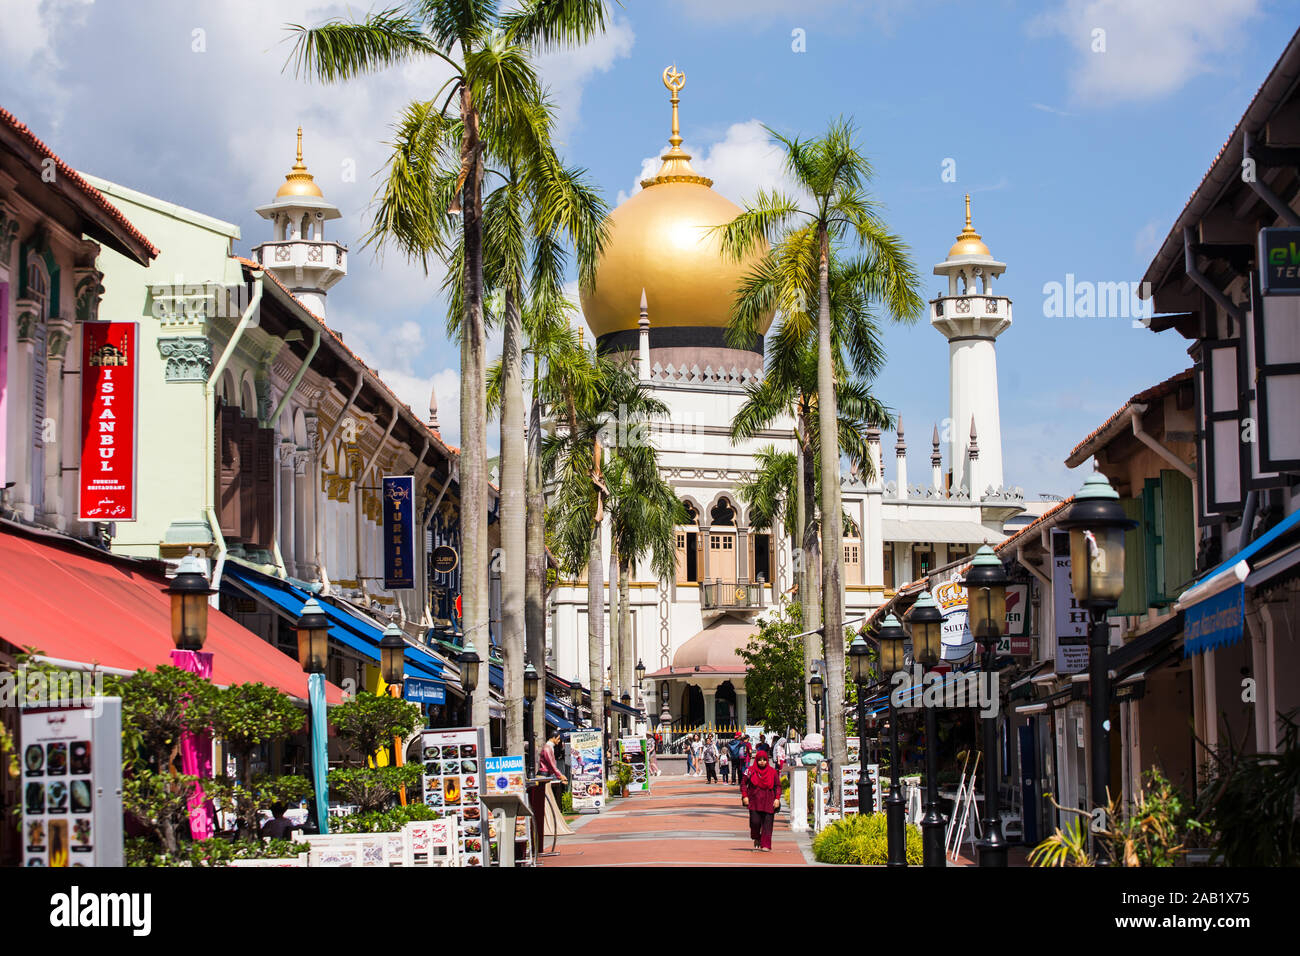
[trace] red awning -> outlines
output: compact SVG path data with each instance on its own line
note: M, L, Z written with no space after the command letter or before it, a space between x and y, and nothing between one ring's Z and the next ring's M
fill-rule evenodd
M21 650L34 647L44 657L133 671L170 662L170 598L163 590L168 584L159 562L140 561L99 552L84 544L50 534L18 530L11 525L0 527L0 638ZM205 650L213 653L213 681L221 685L261 681L299 699L307 698L307 679L297 662L214 608L209 615L209 631ZM327 682L326 695L330 705L341 701L341 689Z

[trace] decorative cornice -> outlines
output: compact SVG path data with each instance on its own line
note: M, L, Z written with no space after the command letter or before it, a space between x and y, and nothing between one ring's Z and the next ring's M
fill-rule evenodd
M15 208L7 202L0 200L0 264L8 267L11 259L12 247L18 236L20 228Z
M46 343L48 359L52 361L61 361L65 359L68 346L71 340L71 322L64 320L52 319L47 321L47 338Z
M17 325L17 341L21 344L32 344L35 339L35 328L39 321L40 307L34 300L20 299L15 302L15 306Z
M164 380L169 383L205 383L209 377L213 363L212 344L210 338L195 336L175 336L173 337L161 337L156 341L161 357L165 359Z
M82 267L74 269L75 283L75 314L77 322L83 323L97 320L100 302L105 289L102 282L103 273L92 267Z

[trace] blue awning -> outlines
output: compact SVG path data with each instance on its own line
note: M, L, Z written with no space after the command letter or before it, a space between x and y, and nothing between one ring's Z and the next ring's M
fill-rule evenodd
M546 711L546 722L551 725L566 731L577 729L575 725L563 716L553 709L548 707Z
M1193 594L1194 590L1232 568L1242 561L1247 561L1267 548L1291 530L1300 527L1300 509L1283 518L1279 523L1230 557L1203 575L1183 593L1185 597ZM1193 606L1197 601L1194 595L1193 600L1187 603L1180 599L1179 604L1182 609Z
M234 586L234 590L271 605L293 621L301 615L304 604L314 595L283 580L266 575L233 562L227 562L222 581L223 588L229 584ZM377 663L380 659L379 642L382 638L382 631L371 624L324 601L318 601L319 605L331 623L329 631L331 637ZM443 674L440 662L433 656L412 646L408 642L405 652L406 673L413 677L441 679Z
M903 691L902 707L920 706L921 695L925 692L926 688L923 682L919 685L913 684L911 688ZM888 710L889 702L891 692L875 698L868 701L866 705L867 711L870 716L875 716ZM945 689L960 680L964 680L971 673L978 674L979 670L964 670L949 673L941 686ZM967 705L974 707L974 703Z

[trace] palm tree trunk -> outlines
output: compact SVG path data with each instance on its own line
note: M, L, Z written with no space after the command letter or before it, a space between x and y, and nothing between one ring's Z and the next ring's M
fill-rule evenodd
M637 693L633 693L635 680L634 674L636 657L631 631L631 616L629 603L631 560L629 555L620 555L618 586L619 590L619 621L618 632L619 652L622 671L620 682L620 694L625 691L631 696L633 707L637 706Z
M500 435L501 540L502 544L501 595L502 648L504 665L505 745L507 754L522 754L524 750L523 672L526 649L525 625L526 521L522 363L522 323L517 290L511 285L505 294Z
M481 188L478 172L481 149L478 132L478 117L468 85L462 87L462 115L465 120L464 148L469 166L462 193L464 268L464 309L461 345L461 439L460 510L463 558L462 593L464 640L473 643L485 664L489 661L491 643L488 628L489 606L489 558L487 546L488 486L486 460L486 347L483 311ZM472 721L475 726L490 728L488 667L484 667L473 696Z
M526 468L526 559L525 614L527 657L539 674L540 682L539 696L532 709L533 738L535 748L540 746L545 737L545 692L546 666L545 643L545 579L547 566L545 548L545 502L543 490L541 455L541 408L536 385L537 370L534 366L534 386L528 433L528 452Z
M592 726L598 729L603 728L603 684L605 667L603 579L601 535L602 525L601 521L593 521L590 543L587 590L588 594L588 629L589 691L591 696Z
M621 661L620 655L621 649L618 642L618 618L620 605L619 600L620 596L616 588L618 577L619 554L616 542L611 539L611 549L608 568L609 596L608 630L609 664L608 679L614 701L620 697Z
M843 618L842 570L843 551L842 536L843 518L839 472L838 418L832 352L828 267L829 251L825 223L819 227L818 397L822 485L821 519L822 537L824 648L827 667L825 691L827 699L829 757L836 768L844 766L847 756L844 705L845 681L845 649Z
M796 499L795 515L793 576L801 610L801 630L809 631L818 625L809 623L814 617L820 618L817 603L809 592L809 584L815 577L807 572L811 564L811 556L807 550L812 511L812 487L807 479L811 472L804 448L802 423L800 423L796 447ZM815 652L816 634L805 634L803 643L804 655L804 675L805 733L810 732L816 725L815 705L807 682L818 656Z

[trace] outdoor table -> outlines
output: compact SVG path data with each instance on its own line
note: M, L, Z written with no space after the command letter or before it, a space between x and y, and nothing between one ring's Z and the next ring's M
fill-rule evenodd
M501 867L515 867L515 848L516 818L521 814L531 815L530 810L523 796L517 793L483 794L479 800L488 808L490 815L495 815L496 811L501 811L504 817L504 823L498 831L498 843Z

